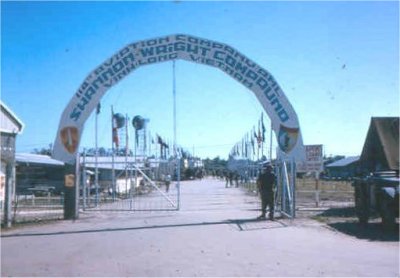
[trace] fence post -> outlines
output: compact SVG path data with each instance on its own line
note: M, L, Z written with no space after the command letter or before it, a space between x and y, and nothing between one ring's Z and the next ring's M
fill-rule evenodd
M10 162L7 162L6 167L6 173L5 194L4 215L4 223L5 227L10 228L11 226L12 221L11 217L12 205L13 187L14 181L14 172L13 170L14 164Z
M292 161L292 168L291 166L292 172L292 189L293 211L293 218L297 217L296 216L296 179L297 175L296 170L296 163L294 159Z
M316 207L319 207L319 180L316 176L315 183L315 193L316 203Z

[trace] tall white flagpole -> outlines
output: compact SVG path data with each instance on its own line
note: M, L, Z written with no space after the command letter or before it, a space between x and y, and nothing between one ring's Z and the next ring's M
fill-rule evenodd
M272 120L271 122L270 137L270 152L269 150L270 154L270 161L272 164L272 131L273 133L272 124Z
M175 64L175 60L173 60L173 116L174 136L174 147L173 147L176 164L177 184L177 188L178 194L177 192L178 199L177 201L178 211L180 207L180 157L178 157L177 152L176 145L177 147L177 133L176 112L176 79Z
M99 103L96 110L95 121L95 192L96 196L95 200L95 204L97 207L99 198L98 197L99 193L98 188L99 187L98 182L98 115L100 112L100 103Z
M129 121L127 113L125 116L125 133L126 131L125 138L125 188L126 192L125 193L127 198L128 196L128 161L129 143L129 138L128 123Z
M114 140L114 115L113 106L111 106L111 114L112 132L112 171L112 200L115 201L116 188L115 173L115 155ZM115 131L117 134L118 132L118 130Z

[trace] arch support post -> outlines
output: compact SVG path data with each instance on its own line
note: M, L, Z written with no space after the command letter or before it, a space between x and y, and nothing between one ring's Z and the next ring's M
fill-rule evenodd
M79 175L80 177L79 168L79 151L77 154L77 158L74 164L66 164L65 170L64 191L64 204L63 202L64 209L64 220L74 220L79 218Z

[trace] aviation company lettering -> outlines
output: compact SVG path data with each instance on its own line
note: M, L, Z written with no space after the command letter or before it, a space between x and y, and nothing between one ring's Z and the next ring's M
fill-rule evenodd
M102 87L108 88L119 81L137 67L181 58L187 60L216 67L222 70L248 88L255 90L260 90L268 100L279 118L281 122L285 122L290 118L284 107L280 102L279 98L281 90L277 83L270 74L248 58L236 50L229 46L208 40L201 39L185 35L176 35L157 39L153 39L136 43L129 45L120 51L101 65L87 78L78 91L76 96L79 100L70 115L71 120L78 121L82 112L91 101L95 93Z

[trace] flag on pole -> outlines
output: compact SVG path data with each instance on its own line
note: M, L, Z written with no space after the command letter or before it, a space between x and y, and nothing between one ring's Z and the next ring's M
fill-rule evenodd
M165 158L169 157L170 150L169 149L169 145L165 142L163 142L164 149L165 153Z
M263 118L263 112L261 115L261 121L262 135L262 142L265 142L265 133L266 129L264 125Z
M101 106L100 101L97 105L96 110L96 114L100 114Z
M114 113L112 108L112 135L113 143L118 150L119 146L119 142L118 131L117 125L115 121L116 121L116 118L114 117Z
M114 126L113 131L113 143L114 143L116 148L118 149L119 147L119 140L117 127L116 129Z
M157 134L156 133L157 138L157 142L158 144L162 144L163 142L161 137Z
M255 130L255 126L253 126L253 134L254 138L258 139L258 138L257 134Z
M160 158L163 158L163 152L162 141L161 137L157 134L156 133L157 140L157 144L161 145L160 146Z
M258 148L262 147L261 146L262 141L262 137L260 127L260 120L258 123L258 133L257 138Z
M253 154L254 156L255 154L255 150L254 139L255 138L251 137L251 143Z
M135 140L137 148L139 145L139 138L138 131L139 130L135 129Z
M147 132L146 128L144 131L144 152L148 151L147 150L147 137L146 130Z
M125 138L126 142L125 151L126 156L130 155L129 154L129 138L128 123L128 115L126 115L126 119L125 130L126 134Z
M245 150L244 155L246 159L248 156L248 144L247 140L248 142L247 137L248 137L246 133L245 142Z

